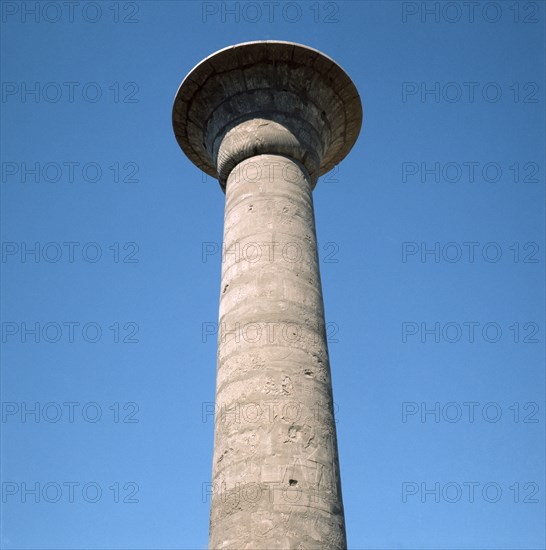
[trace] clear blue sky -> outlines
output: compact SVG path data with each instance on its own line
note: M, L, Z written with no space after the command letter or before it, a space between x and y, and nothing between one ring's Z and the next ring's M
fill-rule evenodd
M202 324L217 321L221 255L202 256L203 243L221 243L224 196L212 178L204 178L179 150L171 128L172 99L183 77L200 59L229 44L258 39L293 40L321 50L345 67L361 94L365 118L359 141L337 171L318 182L315 203L326 313L332 335L330 348L349 548L354 549L537 549L545 547L545 363L544 358L545 2L375 2L112 2L38 2L2 2L2 387L2 549L204 549L207 543L209 503L202 503L202 484L211 480L213 424L202 420L203 404L215 401L215 337L202 338ZM38 402L39 423L31 412Z

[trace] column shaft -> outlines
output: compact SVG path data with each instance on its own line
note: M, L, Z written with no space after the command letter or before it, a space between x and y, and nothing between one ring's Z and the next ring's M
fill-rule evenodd
M227 179L220 306L212 501L211 508L210 548L239 550L310 549L346 549L346 542L329 363L315 228L311 179L301 163L284 156L263 154L244 160L234 168Z

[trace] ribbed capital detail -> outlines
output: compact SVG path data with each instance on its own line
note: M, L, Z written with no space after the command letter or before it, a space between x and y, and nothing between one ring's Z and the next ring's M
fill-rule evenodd
M276 121L262 118L256 118L238 124L231 129L218 141L217 166L220 182L224 186L231 171L241 162L257 155L268 154L285 156L301 162L306 168L314 188L318 177L318 171L320 164L320 157L321 145L314 140L310 132L303 136L298 136L288 128Z

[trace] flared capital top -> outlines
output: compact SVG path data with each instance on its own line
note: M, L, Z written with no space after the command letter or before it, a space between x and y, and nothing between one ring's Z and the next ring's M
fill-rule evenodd
M191 161L207 174L220 179L225 179L219 166L223 139L235 128L252 119L268 121L285 129L288 136L276 140L282 142L278 150L269 150L262 136L255 135L243 148L247 155L265 153L287 154L288 143L294 149L294 143L299 145L301 156L293 155L318 176L328 172L346 156L356 142L362 123L362 107L357 89L345 71L332 59L315 49L295 43L280 41L257 41L239 44L222 49L203 60L191 70L180 86L175 98L172 117L175 136L181 148ZM237 162L242 160L240 153Z

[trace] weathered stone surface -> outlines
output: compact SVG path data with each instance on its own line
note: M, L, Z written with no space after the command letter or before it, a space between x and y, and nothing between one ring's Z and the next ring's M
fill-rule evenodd
M210 524L210 548L238 550L345 549L346 541L331 381L316 238L312 191L319 175L331 169L348 153L360 131L362 113L358 93L349 78L337 64L316 50L292 43L263 41L222 49L192 70L179 89L173 110L173 125L178 142L191 160L206 172L217 177L226 193L219 327L213 482Z
M239 243L239 249L227 254L223 263L217 379L217 408L212 486L218 490L212 497L210 548L264 549L287 548L345 548L345 538L329 365L326 341L310 178L302 164L285 156L259 155L243 160L226 180L225 243ZM259 170L263 175L257 183L246 177L249 170ZM250 252L258 242L262 256Z

